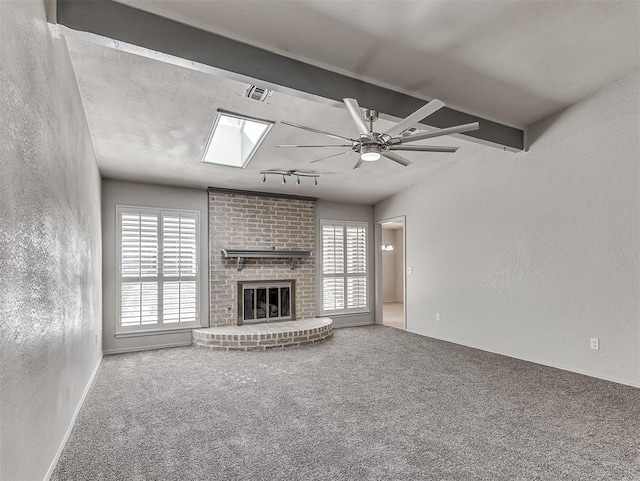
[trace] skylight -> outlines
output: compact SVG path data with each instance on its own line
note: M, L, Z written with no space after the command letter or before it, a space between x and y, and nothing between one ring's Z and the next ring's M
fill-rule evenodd
M218 110L212 131L209 137L202 162L240 168L244 168L248 163L273 125L273 122L248 117Z

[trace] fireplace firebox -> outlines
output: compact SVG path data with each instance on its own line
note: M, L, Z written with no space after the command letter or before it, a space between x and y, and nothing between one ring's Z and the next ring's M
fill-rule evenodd
M238 325L285 321L295 319L295 280L291 280L257 281L244 281L238 282Z

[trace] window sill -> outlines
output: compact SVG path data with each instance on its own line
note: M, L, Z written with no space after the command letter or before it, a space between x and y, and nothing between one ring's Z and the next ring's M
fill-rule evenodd
M167 334L175 334L192 331L194 329L199 329L203 327L198 325L199 326L193 326L186 328L169 329L169 328L162 329L140 330L132 331L116 332L114 336L117 338L124 338L146 336L158 335Z
M346 312L342 311L334 312L329 311L327 312L320 312L319 315L321 317L340 317L355 316L366 315L371 314L371 310L358 310L356 311L350 311Z

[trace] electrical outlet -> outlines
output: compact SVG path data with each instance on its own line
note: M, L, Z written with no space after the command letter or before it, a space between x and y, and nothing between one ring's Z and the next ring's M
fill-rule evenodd
M413 274L414 272L414 268L412 267L407 267L407 274Z
M98 342L98 334L95 334L95 343L97 346Z
M436 313L435 318L436 321L441 321L441 315L440 313Z
M599 350L599 339L597 338L591 338L590 341L590 348L595 350Z

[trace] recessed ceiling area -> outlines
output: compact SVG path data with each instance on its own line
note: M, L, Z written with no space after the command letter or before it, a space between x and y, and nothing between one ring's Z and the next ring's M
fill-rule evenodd
M473 142L450 136L416 142L421 145L443 145L460 147L456 154L411 152L402 154L414 163L406 168L384 158L375 162L365 162L355 171L358 154L351 153L316 163L309 162L346 149L280 149L278 144L325 144L331 138L281 124L283 120L354 138L359 135L347 109L273 91L265 103L246 97L247 84L99 45L69 36L67 40L101 173L108 178L202 188L209 186L313 196L336 201L373 204L411 185L423 177L454 162L464 161L480 150L490 148ZM201 163L201 159L218 109L276 122L245 169ZM317 187L310 182L282 184L279 178L270 178L263 184L260 171L270 169L315 171L320 174ZM375 126L383 132L394 124L379 118Z

